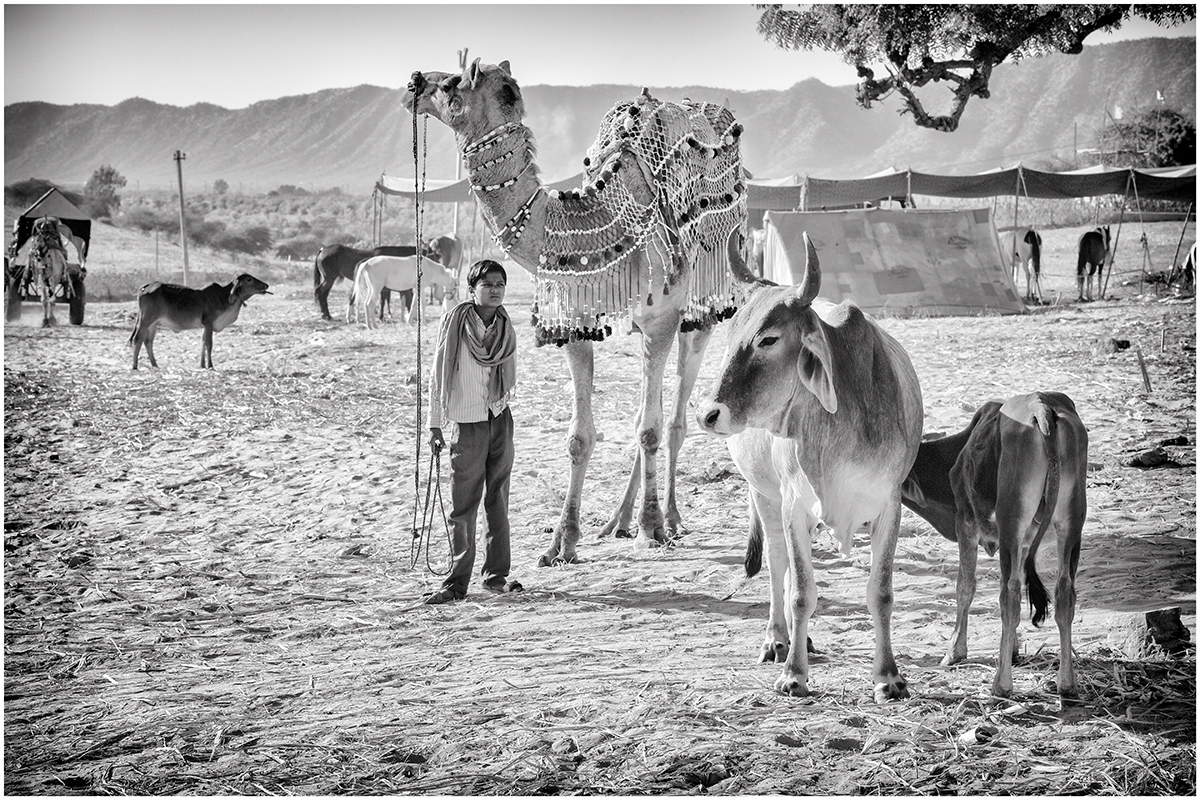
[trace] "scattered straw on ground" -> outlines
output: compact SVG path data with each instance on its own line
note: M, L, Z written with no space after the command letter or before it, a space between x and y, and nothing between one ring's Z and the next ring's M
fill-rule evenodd
M623 488L632 453L639 360L635 337L605 343L597 379L598 444L587 484L582 565L537 570L566 485L570 385L561 351L532 348L532 329L521 327L521 390L513 497L514 574L529 590L517 596L473 592L459 605L431 608L418 601L438 580L412 560L415 331L395 324L373 331L318 320L308 292L298 288L254 301L235 326L216 335L214 371L198 370L199 332L158 336L159 370L129 371L129 304L90 305L87 326L43 331L24 323L5 330L5 793L10 794L509 794L572 793L1195 794L1195 658L1132 661L1108 647L1108 615L1176 604L1195 629L1195 446L1166 447L1181 469L1141 470L1123 466L1133 455L1179 436L1195 437L1195 303L1138 299L1041 309L1031 316L883 321L912 354L923 382L928 430L959 429L983 400L1035 389L1063 389L1075 399L1091 433L1089 500L1075 633L1083 703L1059 712L1053 688L1058 649L1056 628L1022 626L1022 659L1009 702L988 698L999 635L996 560L981 558L968 664L940 668L952 621L955 548L907 513L897 559L894 637L913 700L878 707L870 699L871 624L864 603L868 548L844 558L828 540L815 543L819 592L810 698L784 698L771 690L778 667L755 663L767 610L768 579L742 580L743 488L722 443L693 433L682 456L679 499L689 532L673 547L649 552L597 535ZM1106 353L1096 343L1114 337L1141 348L1153 390L1147 396L1133 349ZM710 383L725 334L719 331L699 386ZM517 290L513 316L528 318ZM445 553L433 532L433 562Z

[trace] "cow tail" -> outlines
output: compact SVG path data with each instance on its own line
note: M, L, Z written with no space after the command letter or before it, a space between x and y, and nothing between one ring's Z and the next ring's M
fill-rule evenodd
M1058 499L1060 480L1060 465L1056 429L1057 423L1054 411L1041 402L1037 420L1042 435L1048 463L1047 475L1040 507L1041 519L1038 530L1026 558L1025 567L1026 584L1032 624L1036 627L1046 618L1049 601L1047 592L1036 571L1036 556L1042 540L1053 518Z
M1026 235L1026 240L1030 247L1031 257L1034 275L1040 277L1040 260L1041 238L1037 231L1030 229Z
M752 497L753 490L747 489L747 499L749 510L750 526L744 563L746 577L750 578L758 574L761 569L763 542L764 535L762 523Z

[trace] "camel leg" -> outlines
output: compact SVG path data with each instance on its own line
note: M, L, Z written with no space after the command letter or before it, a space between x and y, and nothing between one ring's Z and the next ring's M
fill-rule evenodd
M621 502L617 509L601 531L601 536L613 535L617 538L631 538L630 532L633 510L641 480L641 446L635 443L634 450L634 458L629 477Z
M551 546L538 560L538 567L562 563L576 563L576 548L581 535L580 512L584 479L596 439L592 403L594 384L594 351L591 341L575 341L565 346L574 388L574 407L567 445L571 463L569 485L559 522L555 529Z
M666 542L665 518L659 497L657 477L657 454L662 441L663 425L662 393L664 372L671 345L679 324L679 314L670 314L643 327L642 347L643 353L643 370L642 391L637 437L642 453L642 501L639 522L638 545L656 547Z
M687 405L696 382L705 351L714 327L710 326L704 329L678 333L678 380L671 422L668 431L668 449L665 493L666 497L666 526L668 539L674 539L684 531L677 505L676 484L678 456L686 437L688 416Z

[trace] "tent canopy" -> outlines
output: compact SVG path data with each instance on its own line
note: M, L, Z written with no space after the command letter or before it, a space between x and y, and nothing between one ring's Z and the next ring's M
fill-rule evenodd
M1196 195L1195 166L1137 170L1125 168L1102 167L1061 173L1044 172L1018 166L959 176L937 175L912 171L886 171L867 178L840 180L806 177L781 186L777 181L748 181L748 204L751 209L818 210L824 207L857 205L887 197L900 198L916 194L942 197L975 198L1011 195L1048 199L1080 198L1108 194L1123 195L1136 190L1138 198L1194 202Z
M890 168L869 177L841 180L795 175L747 181L748 208L758 210L819 210L824 207L853 206L889 197L902 198L915 194L944 197L977 198L1012 195L1048 199L1082 198L1108 194L1123 195L1136 191L1138 198L1194 202L1196 197L1195 166L1145 169L1098 167L1059 173L1043 172L1018 165L967 175L940 175ZM473 199L468 180L426 180L424 198L428 202L463 202ZM383 175L376 184L376 191L412 199L417 195L414 179ZM550 189L566 190L580 187L583 175L579 174L546 185Z

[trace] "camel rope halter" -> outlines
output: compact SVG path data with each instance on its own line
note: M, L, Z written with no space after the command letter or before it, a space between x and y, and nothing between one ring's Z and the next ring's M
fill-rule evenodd
M420 462L423 439L422 413L423 405L423 358L422 341L423 319L423 270L422 235L424 211L423 199L426 182L427 150L422 152L418 139L427 137L428 115L424 115L424 137L419 137L418 116L413 110L413 131L415 244L417 267L413 303L417 316L416 355L416 427L414 465L413 471L414 491L410 549L410 568L414 568L421 560L421 551L424 544L426 567L430 573L439 577L449 574L451 566L448 557L446 569L439 571L432 563L426 531L431 531L435 512L440 512L446 533L448 552L452 556L452 540L449 523L441 490L441 451L431 451L424 501L421 502Z

